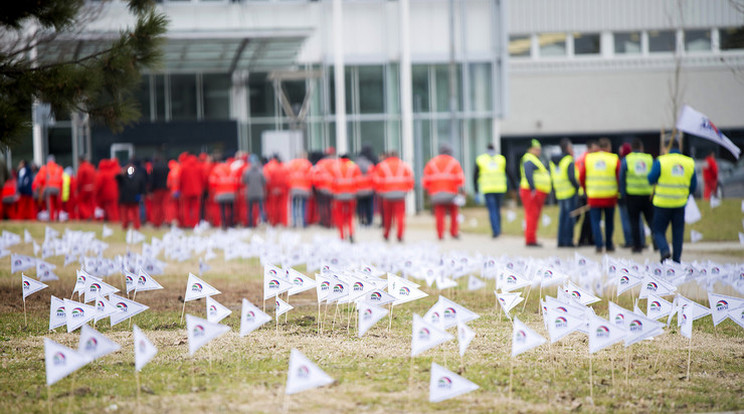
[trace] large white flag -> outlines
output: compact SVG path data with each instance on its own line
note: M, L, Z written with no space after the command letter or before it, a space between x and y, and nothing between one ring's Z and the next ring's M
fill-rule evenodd
M679 114L676 125L677 129L684 132L709 140L725 148L729 151L738 159L741 151L729 138L724 135L708 117L688 106L684 105Z
M185 291L184 301L189 301L198 299L209 296L220 294L221 292L204 281L191 273L189 273L187 284L186 293Z
M475 332L462 322L458 322L457 327L457 336L460 356L464 356L465 353L469 345L475 336Z
M153 278L146 272L141 268L140 269L139 274L135 288L137 292L163 289L163 286L161 285Z
M520 354L539 346L546 342L546 339L524 324L515 315L513 324L512 347L511 357L515 357Z
M595 353L602 349L625 339L627 331L621 327L612 324L608 321L596 315L591 315L589 322L589 353Z
M84 302L87 303L92 301L99 295L103 296L107 296L120 291L119 289L101 280L96 280L92 278L88 278L87 283L85 289Z
M740 307L744 305L744 299L708 292L708 298L714 325L716 326L728 317L729 317L729 311Z
M284 278L285 272L275 266L267 265L264 268L264 301L272 297L276 296L293 288L294 286L290 281Z
M48 338L44 338L46 376L47 386L55 383L88 363L88 359L74 350L60 344Z
M318 303L320 303L327 299L331 292L331 284L333 278L316 273L315 275L316 281L316 291Z
M45 284L28 277L22 274L22 286L23 300L30 295L49 286Z
M285 393L289 395L311 389L328 385L335 381L316 365L296 349L292 348L290 356L288 374Z
M73 331L94 318L97 312L95 307L67 299L64 299L64 309L65 307L67 329L68 333Z
M358 317L358 337L362 337L370 328L386 315L388 314L388 310L372 303L362 301L357 303Z
M144 366L157 354L158 350L136 324L133 325L134 339L135 363L135 367L137 371L141 371Z
M94 302L97 311L94 322L98 322L100 320L110 316L113 314L121 312L120 308L117 308L115 304L109 301L103 296L99 295Z
M454 338L451 334L435 326L424 321L418 314L413 314L413 323L411 349L411 356L414 357L425 351Z
M53 330L61 326L66 325L67 321L64 301L52 295L51 297L50 304L49 330Z
M316 287L317 283L314 279L301 273L293 268L290 268L286 271L293 286L287 293L291 296L312 289Z
M610 323L616 326L627 330L627 335L625 338L625 345L626 347L641 341L658 335L663 333L663 323L650 319L639 313L632 312L612 302L609 302Z
M92 361L99 358L119 350L121 346L110 339L93 328L87 325L83 325L81 329L78 348L78 352Z
M208 321L214 323L218 323L226 317L230 315L232 311L223 305L218 302L209 295L206 299L206 305L207 317Z
M429 389L430 393L429 398L429 402L440 402L452 398L477 390L479 386L468 380L456 374L433 362L432 361L431 370L430 385Z
M686 315L692 318L693 321L701 318L711 314L710 308L704 306L683 296L678 294L676 298L677 300L677 308L678 316L680 316L682 312L686 311ZM681 326L681 318L678 317L678 326ZM686 307L691 307L692 309L688 311L685 310Z
M187 331L189 344L189 352L191 356L201 347L213 339L225 333L230 330L230 327L220 324L212 323L207 320L188 314L187 313L186 318Z
M349 295L350 287L349 283L340 279L335 279L331 278L329 292L325 296L325 300L329 303L339 300Z
M654 294L650 293L649 292L647 300L647 308L646 315L651 319L656 320L660 318L668 316L674 309L674 307L672 303Z
M121 311L110 315L111 327L121 322L147 310L149 307L140 303L128 299L114 294L109 295L109 301L114 304Z
M128 269L124 268L121 271L124 276L126 289L127 294L128 294L137 288L137 283L138 275L129 271Z
M241 321L240 330L240 336L243 337L247 335L251 332L272 319L269 315L265 313L260 309L244 298L242 301Z
M466 323L479 318L479 315L456 303L440 295L438 302L433 305L426 313L424 316L424 320L443 329L448 329L454 326L459 322Z

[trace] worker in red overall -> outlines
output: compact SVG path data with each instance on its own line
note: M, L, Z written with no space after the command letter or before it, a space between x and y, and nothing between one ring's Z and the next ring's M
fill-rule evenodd
M36 192L46 208L49 214L49 221L58 221L58 214L61 209L61 197L63 177L63 170L61 166L56 163L54 155L50 154L47 158L47 163L41 167L36 176L32 185L34 192Z
M79 161L78 170L76 179L78 201L77 199L78 209L78 215L81 220L88 220L92 218L94 213L96 203L95 196L96 169L85 156L80 156Z
M450 233L453 238L459 238L459 230L457 218L459 210L455 202L455 198L462 190L464 183L464 174L460 164L452 155L452 148L445 144L440 147L440 154L432 159L426 164L423 172L422 185L427 191L434 208L437 233L439 240L443 240L445 225L445 215L449 213L451 222L450 227Z
M335 222L342 240L346 239L344 229L348 229L348 238L350 242L354 242L353 234L354 232L353 219L356 209L356 197L358 182L361 172L358 166L345 155L342 155L330 165L330 169L332 180L331 186L333 197L332 211L335 218Z
M383 236L387 242L393 220L397 225L397 238L402 243L405 226L405 198L407 193L412 190L414 186L414 182L412 170L410 166L399 158L396 151L391 151L387 157L376 165L373 174L373 181L375 186L375 190L382 200Z

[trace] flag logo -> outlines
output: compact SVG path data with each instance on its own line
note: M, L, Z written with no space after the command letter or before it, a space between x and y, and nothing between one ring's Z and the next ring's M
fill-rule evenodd
M563 328L567 327L567 321L565 317L560 316L555 319L555 327L558 328Z
M249 322L253 322L255 319L255 313L252 311L248 311L246 314L246 321Z
M297 376L300 378L308 378L310 373L309 369L308 367L303 365L304 366L300 366L297 370Z
M624 275L620 278L620 285L625 285L629 284L629 280L628 276Z
M58 352L54 355L53 360L53 364L56 366L64 366L66 362L66 358L64 354L62 352Z
M649 307L649 312L660 312L661 310L661 304L657 301L652 301Z
M615 265L611 265L609 266L609 270L612 274L613 273L617 270Z
M621 314L617 314L615 317L615 323L618 325L622 325L624 322L624 315Z
M666 273L668 277L669 276L674 276L675 274L675 273L674 269L670 269L672 268L668 269Z
M365 273L372 273L372 269L369 267L364 267L362 271Z
M716 125L709 119L704 117L701 123L700 128L704 130L711 131L716 134L720 139L722 135L722 134Z
M146 279L144 275L141 275L138 279L138 284L141 285L145 285L146 283Z
M217 309L215 305L210 305L209 309L209 313L210 315L214 315L217 314Z
M432 323L438 323L440 319L440 317L439 313L435 311L435 312L432 313L432 318L431 316Z
M509 284L516 284L517 282L517 280L515 276L513 275L509 275L506 279L506 283Z
M582 258L578 261L578 264L582 266L586 265L586 259Z
M269 281L268 286L269 289L279 289L280 285L280 283L278 280L274 279L273 279Z
M325 291L329 290L330 286L330 282L328 281L324 281L320 284L321 290L321 291Z
M631 332L635 332L642 331L643 327L642 326L642 322L639 320L634 320L630 323L629 328Z
M373 301L380 301L381 299L381 294L378 292L373 292L370 296L370 300Z
M96 292L100 290L101 289L101 285L97 283L92 283L90 286L89 291L92 292Z
M581 298L581 293L579 291L574 290L571 294L574 298L579 299Z
M56 316L62 318L66 316L65 310L64 306L60 306L56 311Z
M503 297L499 297L498 300L503 304L505 304L506 303L504 298Z
M604 338L609 337L609 330L606 326L602 325L598 327L596 331L596 336L599 338Z
M647 165L644 161L640 160L636 162L634 170L636 174L638 174L643 175L647 173Z
M604 160L599 160L594 164L595 169L602 171L606 169L606 162L605 164Z
M658 287L658 285L654 282L649 282L646 287L647 290L654 291L654 292L657 291Z
M73 309L71 314L73 318L85 317L84 316L84 310L81 308L78 307Z
M552 278L553 274L554 273L550 270L546 270L543 275L545 279Z
M401 287L401 289L399 291L399 295L404 296L408 296L410 293L410 289L406 287Z
M116 304L116 306L119 310L123 312L127 312L128 311L128 307L126 303L122 302L120 302Z
M277 275L277 273L275 269L270 269L269 272L270 275L275 276Z
M444 376L439 379L437 384L438 388L443 389L450 389L452 386L452 381L449 377Z
M293 281L293 284L297 286L302 286L304 284L304 280L300 277L295 277Z
M716 305L716 310L719 311L728 310L728 302L724 300L719 300Z
M335 284L333 288L333 293L343 293L344 288L342 284Z
M147 351L147 345L145 341L144 340L140 340L138 344L140 354L141 353L143 353Z
M419 331L418 336L420 340L428 341L430 337L430 331L425 327L424 327Z
M566 308L562 306L558 306L557 308L556 306L556 310L564 313L568 313L567 309Z
M86 351L95 351L97 348L98 342L95 338L91 337L86 342L85 347Z
M205 331L204 327L201 325L196 325L193 330L193 336L196 337L200 337L204 335Z
M519 330L516 334L515 337L515 341L519 343L524 343L526 340L526 334L523 330Z
M671 175L677 177L683 176L684 174L684 167L680 164L676 164L672 167L671 171Z
M203 287L200 283L194 283L191 288L192 292L198 292L200 293L202 291Z
M451 319L456 317L456 311L454 308L450 307L444 310L444 318L447 319Z
M86 278L85 277L81 275L82 276L78 276L77 281L78 284L85 284L86 280Z
M125 282L128 286L129 285L133 283L133 280L131 276L127 275L125 278Z
M100 300L96 302L96 309L99 313L100 312L104 311L104 308L105 306L103 301Z
M507 263L506 267L509 269L513 269L514 265L514 264L510 262L508 263Z
M660 276L662 272L661 269L657 268L655 268L654 271L654 275L659 276Z
M364 320L368 320L372 318L372 315L373 313L371 309L368 308L364 310L363 317Z
M30 287L30 283L28 281L24 280L22 283L23 287L23 290L28 290Z
M711 273L715 275L718 275L720 273L720 269L718 267L714 267L711 269Z
M364 287L363 283L362 283L358 281L353 285L353 291L357 292L359 291L363 291Z

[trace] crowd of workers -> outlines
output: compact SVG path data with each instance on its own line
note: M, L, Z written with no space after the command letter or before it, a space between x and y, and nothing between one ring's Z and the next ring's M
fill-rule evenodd
M120 221L124 227L140 228L142 217L156 228L166 223L192 228L204 219L215 227L254 226L260 224L304 227L314 223L337 228L342 239L354 240L354 215L362 226L372 226L375 210L381 214L384 240L389 240L393 222L397 225L395 236L401 242L404 236L406 195L414 188L414 177L410 166L393 151L379 158L366 146L353 161L348 155L336 156L332 148L313 163L304 156L284 162L277 156L262 160L255 155L238 152L234 157L214 161L209 155L184 153L167 163L158 156L143 163L133 160L122 167L117 159L102 159L96 168L82 156L76 175L70 167L63 169L51 154L38 170L23 161L5 182L2 193L2 217L12 219L37 219L37 212L44 211L48 220L66 219ZM662 258L680 261L684 227L684 210L689 194L694 193L697 184L694 161L668 146L657 159L646 153L640 140L621 146L619 155L612 153L609 139L603 138L596 142L589 142L585 153L575 160L571 142L565 138L560 144L561 154L554 156L546 167L541 158L542 147L535 139L519 162L518 194L524 206L526 247L540 247L536 234L542 207L551 191L559 204L557 247L574 247L574 229L579 215L586 214L577 245L594 244L598 253L614 251L613 237L615 208L619 207L627 247L638 253L645 248L643 219L652 230L653 246L659 250ZM444 144L437 155L425 164L421 184L428 194L435 217L438 239L444 239L446 215L450 216L449 236L459 238L458 209L464 202L464 173L450 147ZM505 158L489 145L486 152L477 157L473 180L477 201L485 200L494 239L501 234L501 205L509 186ZM673 250L668 247L665 234L671 223Z

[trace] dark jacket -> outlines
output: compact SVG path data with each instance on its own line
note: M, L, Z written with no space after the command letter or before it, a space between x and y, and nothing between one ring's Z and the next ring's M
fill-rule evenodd
M149 178L149 191L152 192L156 190L167 190L167 180L169 169L166 163L161 160L154 160L152 166L152 171L148 178Z
M33 194L32 184L34 179L34 175L30 166L26 164L26 166L20 169L18 173L18 191L19 195L32 196Z
M117 175L116 178L119 190L119 204L138 204L146 190L146 173L144 169L138 166L131 164L125 166L123 172Z

